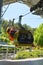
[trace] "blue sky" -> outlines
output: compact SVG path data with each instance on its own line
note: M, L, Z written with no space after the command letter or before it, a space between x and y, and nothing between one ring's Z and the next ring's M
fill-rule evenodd
M15 22L18 22L18 19L20 15L23 15L31 11L30 10L30 9L27 5L18 3L13 3L12 5L11 3L8 9L4 15L3 18L7 20L11 19L11 21L14 17L16 19ZM34 28L37 27L42 23L43 23L43 18L39 17L41 16L34 15L30 13L30 14L27 15L22 18L22 24L26 24Z

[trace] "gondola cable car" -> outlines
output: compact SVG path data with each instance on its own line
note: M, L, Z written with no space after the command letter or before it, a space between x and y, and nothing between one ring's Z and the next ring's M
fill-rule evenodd
M18 34L17 39L19 45L22 44L22 45L29 44L33 44L33 39L34 41L32 33L28 30L27 30L21 25L22 15L19 16L19 20L18 24L20 28L18 31L17 33L17 30L15 31L15 28L11 27L8 28L7 31L10 36L10 40L14 41L14 38L16 32L17 34Z

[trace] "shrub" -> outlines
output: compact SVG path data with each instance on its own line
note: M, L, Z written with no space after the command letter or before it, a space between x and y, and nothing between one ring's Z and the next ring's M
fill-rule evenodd
M22 51L17 53L15 59L20 59L31 58L42 57L43 57L43 51L39 50L37 51L31 51L33 52L26 51Z
M34 33L34 45L39 46L43 46L43 24L41 24L36 30Z

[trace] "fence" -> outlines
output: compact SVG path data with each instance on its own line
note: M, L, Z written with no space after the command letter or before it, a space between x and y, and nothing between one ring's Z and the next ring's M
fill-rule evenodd
M0 59L10 59L14 58L15 52L15 46L13 45L6 45L0 44Z

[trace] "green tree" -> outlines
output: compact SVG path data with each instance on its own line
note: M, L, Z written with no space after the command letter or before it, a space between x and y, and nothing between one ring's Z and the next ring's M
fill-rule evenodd
M7 20L3 20L2 22L2 26L4 30L5 32L6 30L6 29L9 23Z
M25 24L22 26L27 30L31 30L32 29L29 25Z
M43 46L43 24L41 24L36 30L34 33L34 44L39 46Z

